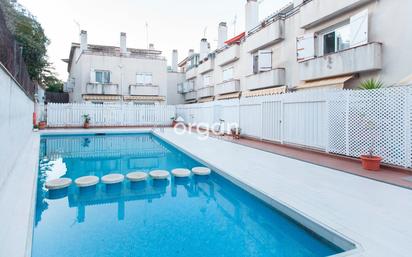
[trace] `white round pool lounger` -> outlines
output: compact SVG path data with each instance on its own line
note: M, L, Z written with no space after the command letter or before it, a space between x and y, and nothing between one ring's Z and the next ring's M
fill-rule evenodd
M210 168L204 167L194 167L193 169L192 167L192 172L196 175L202 176L209 175L211 172Z
M60 178L52 180L46 182L45 186L47 189L54 190L62 189L67 187L71 185L72 181L70 178Z
M143 172L131 172L127 174L126 177L129 181L133 182L137 182L146 180L148 176L147 173Z
M172 174L176 177L189 177L191 173L189 169L179 168L178 169L174 169L172 170Z
M167 179L169 176L169 172L165 170L155 170L153 171L152 171L148 174L154 179Z
M99 178L96 176L82 176L84 177L80 177L75 180L75 184L79 187L86 187L93 186L99 183Z
M101 178L103 184L115 184L120 183L124 181L124 175L115 173L114 174L110 174L106 175Z

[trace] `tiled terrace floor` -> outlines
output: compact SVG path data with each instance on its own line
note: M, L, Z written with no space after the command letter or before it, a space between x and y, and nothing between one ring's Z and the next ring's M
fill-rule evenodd
M329 154L314 150L277 144L275 143L246 138L237 139L233 139L229 136L220 137L220 138L231 142L251 147L257 149L269 152L312 163L318 165L334 169L368 178L387 183L407 188L412 190L412 170L403 169L395 167L383 166L379 172L368 171L361 168L360 160L343 156Z

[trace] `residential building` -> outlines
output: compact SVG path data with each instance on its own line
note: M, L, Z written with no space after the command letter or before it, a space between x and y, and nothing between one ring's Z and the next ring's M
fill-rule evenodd
M76 43L72 43L69 59L65 60L68 64L68 68L69 76L65 88L69 93L71 102L90 102L94 103L119 102L142 104L165 104L167 93L167 63L161 51L155 50L152 44L146 49L127 48L126 43L126 33L121 33L120 38L120 47L87 44L87 31L82 31L80 37L80 44Z
M202 39L198 54L192 53L180 64L187 65L186 74L187 81L196 81L196 85L190 95L190 100L186 97L188 93L183 91L185 98L191 102L197 101L214 100L265 95L300 90L320 90L340 88L357 88L362 81L372 78L380 79L388 86L395 85L411 74L410 63L412 52L407 50L412 43L412 34L404 33L403 29L394 29L395 24L412 24L412 17L408 12L412 7L412 2L407 0L392 1L386 0L343 0L339 1L319 0L295 0L263 20L259 20L259 3L255 0L247 0L245 8L245 32L226 41L227 31L223 22L219 24L218 48L210 53L202 44L208 39ZM186 64L193 56L199 56L195 63Z

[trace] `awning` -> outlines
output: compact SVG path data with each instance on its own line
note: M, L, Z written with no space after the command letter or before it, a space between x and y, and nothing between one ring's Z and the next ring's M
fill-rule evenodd
M115 95L83 95L83 100L88 101L119 101L121 100L121 96Z
M225 44L230 45L235 43L239 43L245 36L245 32L243 32L238 35L224 42Z
M210 102L214 100L214 98L215 97L212 96L208 97L202 98L198 100L199 103Z
M401 81L395 84L398 86L405 86L412 85L412 74L410 74L410 75L401 80Z
M243 94L242 95L246 97L252 97L265 96L270 95L281 94L286 92L286 86L282 86L280 87L270 88L258 90L243 92Z
M165 101L165 97L163 96L125 96L122 98L126 101Z
M223 95L220 95L215 98L218 100L223 100L228 99L239 98L241 93L242 92L234 92L236 93L231 93Z
M297 86L295 89L299 90L304 89L322 87L324 87L328 86L333 87L337 89L341 89L344 87L344 83L353 78L353 75L348 75L350 76L346 76L331 78L326 79L311 81L307 81Z

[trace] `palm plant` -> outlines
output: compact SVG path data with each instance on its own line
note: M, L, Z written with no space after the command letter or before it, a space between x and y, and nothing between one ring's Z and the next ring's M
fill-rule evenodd
M384 87L384 83L381 81L377 79L372 78L367 80L366 80L360 83L359 89L366 90L370 90L383 88Z

